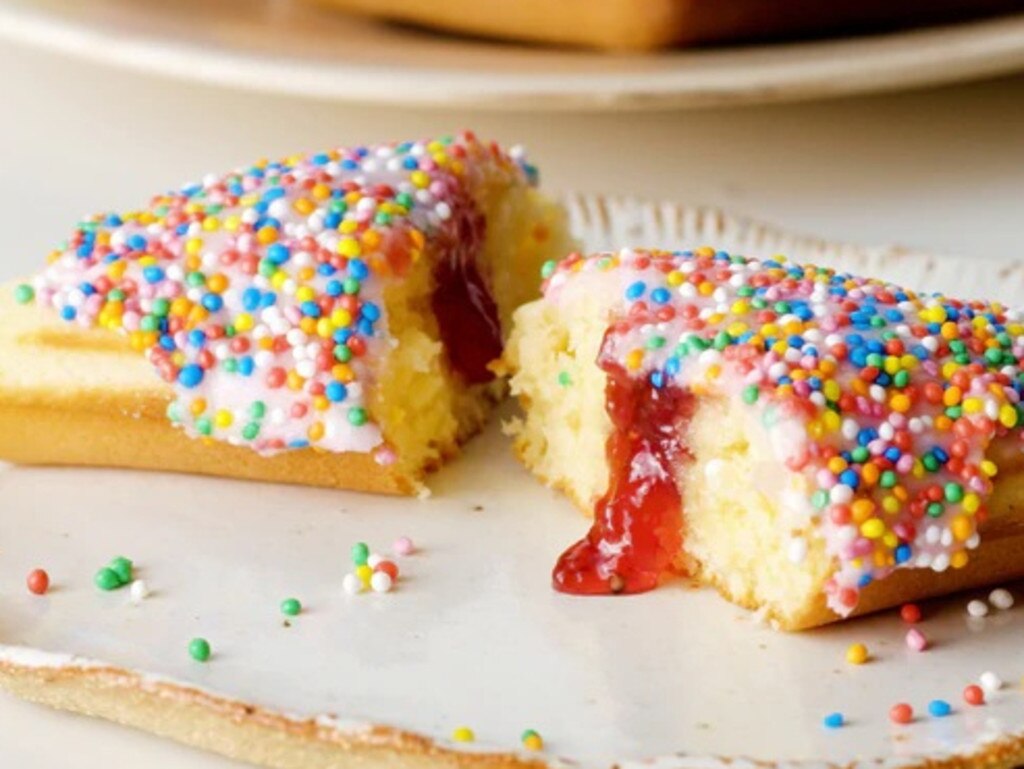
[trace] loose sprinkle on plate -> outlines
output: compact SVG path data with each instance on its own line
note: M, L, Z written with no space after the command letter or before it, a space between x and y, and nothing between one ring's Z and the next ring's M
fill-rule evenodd
M989 602L996 608L1000 610L1007 610L1013 607L1014 603L1014 597L1008 590L1001 588L997 588L990 593L989 598Z
M203 638L195 638L189 643L188 650L191 658L199 662L207 662L211 656L211 647L208 641Z
M27 575L26 582L28 590L35 595L43 595L48 591L50 582L48 573L44 570L38 568L33 570Z
M898 703L893 705L889 712L889 717L892 722L898 724L909 724L913 719L913 708L907 703Z
M867 647L861 643L854 643L849 646L846 651L846 659L848 663L855 665L860 665L865 663L868 659L869 655Z
M979 706L984 704L985 700L985 695L982 687L972 684L967 686L966 686L963 692L963 698L966 703L973 706Z
M829 729L834 729L842 727L844 724L844 716L839 712L834 712L825 716L823 720L823 725Z
M977 599L973 599L967 603L967 613L972 617L979 618L987 616L989 612L989 607L985 602Z
M911 628L907 633L905 639L907 646L914 651L918 652L922 652L926 650L928 645L927 639L923 633L916 628Z
M286 598L281 602L280 607L281 612L285 615L291 617L299 615L302 610L301 602L295 598Z
M454 729L452 736L453 741L457 742L466 743L475 742L475 735L472 729L465 726L461 726Z
M928 707L929 714L937 718L946 717L952 713L952 706L947 702L940 699L936 699L929 702Z

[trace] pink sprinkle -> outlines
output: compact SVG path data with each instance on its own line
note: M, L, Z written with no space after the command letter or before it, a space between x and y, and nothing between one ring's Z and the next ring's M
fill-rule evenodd
M915 628L911 628L907 633L905 638L907 646L914 651L919 652L923 652L928 647L928 641L922 632Z
M399 556L410 556L415 550L414 544L410 538L406 536L400 536L393 544L392 549L395 554Z

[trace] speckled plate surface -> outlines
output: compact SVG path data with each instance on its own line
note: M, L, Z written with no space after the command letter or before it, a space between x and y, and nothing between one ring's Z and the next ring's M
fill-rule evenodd
M296 717L330 714L349 721L388 725L446 742L455 726L470 725L479 737L474 751L516 751L525 727L543 733L551 762L567 759L586 767L637 766L656 759L659 769L725 766L733 756L779 764L908 767L958 759L970 763L996 751L1024 748L1024 659L1020 651L1024 609L999 610L980 620L967 617L965 595L929 604L922 628L934 647L920 655L904 646L905 626L893 612L799 635L778 634L714 595L679 582L644 596L577 600L549 588L549 570L560 550L584 532L586 523L565 499L539 485L515 462L496 422L460 459L434 477L432 499L412 500L164 475L92 470L0 468L0 658L69 663L73 654L168 678ZM675 247L711 243L751 254L789 253L796 258L838 263L922 285L1012 298L1021 284L1020 267L976 277L963 260L880 249L835 246L703 209L575 197L569 201L574 223L590 248L624 242ZM69 749L88 762L129 754L149 767L232 765L68 716L59 716L0 697L0 719L17 727L0 742L0 765L66 769ZM341 588L351 544L362 539L383 552L398 535L412 536L422 551L400 562L405 578L393 594L346 597ZM133 606L126 592L101 593L92 586L92 573L116 554L131 555L154 594ZM965 706L959 693L987 669L1009 682L980 709ZM23 589L26 573L36 565L49 569L55 588L42 599ZM897 700L912 703L920 715L910 726L891 727L886 712ZM215 658L205 665L191 661L186 647L193 636L208 637ZM285 627L277 605L286 596L300 597L308 610ZM844 661L844 650L854 640L868 644L872 662L855 668ZM953 704L953 714L940 720L926 715L927 702L938 697ZM825 730L821 718L834 710L845 713L847 726Z
M87 59L167 76L271 92L383 104L522 110L608 110L714 106L816 98L950 83L1015 71L1024 66L1024 15L888 34L798 43L686 50L627 56L506 44L432 34L352 17L294 0L0 0L0 36Z

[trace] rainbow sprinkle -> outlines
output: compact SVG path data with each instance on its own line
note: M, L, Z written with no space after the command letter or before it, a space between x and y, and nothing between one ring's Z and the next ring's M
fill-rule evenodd
M429 239L462 233L463 218L472 215L474 190L495 182L532 184L536 173L514 149L509 154L466 133L437 140L342 149L257 164L155 197L147 208L122 214L100 214L81 221L67 243L51 255L49 266L32 284L15 288L16 301L50 307L68 322L122 332L176 391L167 416L191 435L246 446L265 454L311 447L337 452L380 450L382 462L394 459L372 417L366 387L373 382L375 360L389 344L383 297L385 280L401 276L421 257Z
M865 279L821 267L791 264L781 257L760 261L705 248L686 252L625 251L584 256L576 254L543 269L549 299L571 284L584 291L617 290L620 308L602 346L601 364L619 366L657 388L672 386L725 393L755 409L768 430L773 450L791 471L804 476L806 493L794 506L805 525L797 540L823 536L827 553L836 560L837 568L825 587L830 607L844 616L856 606L861 588L901 567L930 568L938 572L965 567L979 540L976 527L987 517L986 505L998 467L985 453L990 441L1015 431L1022 419L1024 324L1021 313L993 304L916 293L878 280ZM806 546L788 550L805 558Z

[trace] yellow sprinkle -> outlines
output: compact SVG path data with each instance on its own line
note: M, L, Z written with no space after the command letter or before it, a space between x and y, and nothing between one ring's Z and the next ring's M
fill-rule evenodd
M943 402L945 406L950 407L958 405L962 397L962 392L960 388L956 386L951 386L944 391L943 396Z
M326 339L332 336L334 329L332 322L327 318L321 318L317 321L316 332L319 337Z
M869 539L877 539L883 536L885 532L885 526L882 520L877 518L872 518L863 522L860 527L861 534Z
M841 419L838 414L830 410L826 410L822 415L821 420L827 432L837 432L841 427Z
M544 746L543 740L540 735L535 732L531 731L524 736L522 741L525 748L530 751L542 751Z
M868 660L869 656L867 647L861 643L854 643L849 646L846 651L846 659L850 664L859 665L863 664Z
M356 576L362 581L364 585L369 586L373 573L373 569L365 564L356 567L355 572Z
M185 253L192 256L198 255L200 253L203 243L202 239L196 238L189 238L185 244Z
M323 423L318 421L312 424L308 429L307 434L310 441L316 442L322 439L325 433L325 428Z
M666 275L666 283L671 287L677 287L684 282L684 275L678 271L672 271Z
M998 471L997 465L992 460L984 459L980 464L980 469L987 477L993 477L997 475Z
M890 407L895 411L901 413L907 412L911 406L910 398L905 393L895 393L890 400Z
M965 541L971 537L973 533L973 526L970 518L967 515L961 514L954 517L950 523L950 528L953 535L958 541Z
M977 494L972 492L965 495L961 503L963 510L969 514L973 514L976 513L980 506L980 499Z
M1018 418L1018 414L1016 409L1012 406L1008 404L1004 404L1000 409L999 414L999 422L1009 429L1017 425Z
M362 252L358 241L350 237L345 237L339 241L337 249L340 254L348 258L358 257Z
M311 286L301 286L296 291L296 301L303 302L314 301L316 297L316 292Z
M217 412L214 420L217 427L222 428L230 427L234 420L233 416L230 411L221 410Z
M984 405L981 399L974 397L968 397L963 401L963 406L965 413L974 414L981 412L984 406Z
M831 401L838 401L841 395L841 389L837 381L830 378L828 381L824 382L822 391L826 398Z
M886 495L882 501L882 507L885 512L889 514L894 514L899 512L902 506L899 500L894 495Z
M333 311L331 317L331 321L337 328L344 328L350 325L352 321L352 317L350 311L340 308Z
M316 332L317 320L311 317L307 316L301 319L299 326L302 331L308 335L314 334Z
M475 741L475 734L471 728L464 726L460 726L453 730L452 737L453 741L457 742L468 743Z
M318 411L327 411L330 407L330 401L324 396L316 396L313 402L314 408Z
M709 281L703 281L698 285L697 289L699 294L703 296L710 296L714 292L715 288L714 284Z
M625 363L627 369L636 370L640 368L642 364L644 356L644 351L641 349L635 349L626 354Z
M190 410L193 415L198 417L205 413L207 406L206 400L202 398L197 398L190 404Z
M951 567L955 569L960 569L967 565L969 558L967 551L959 551L951 555L950 562Z
M251 330L254 325L253 317L248 313L241 313L234 319L234 324L236 331L243 332Z
M415 170L410 175L410 180L417 188L424 188L428 186L430 182L430 179L428 174L421 170Z

